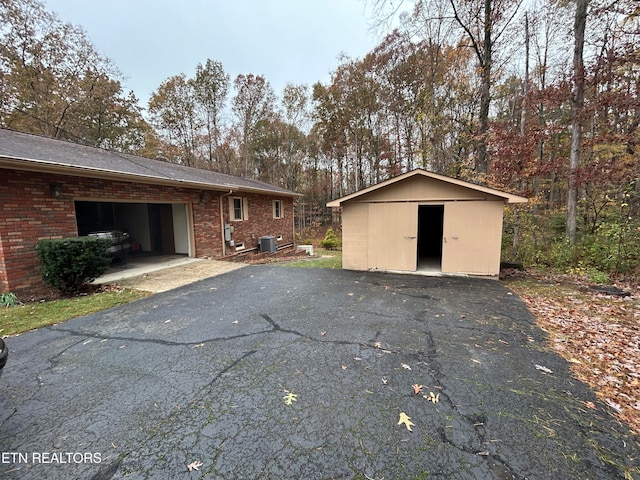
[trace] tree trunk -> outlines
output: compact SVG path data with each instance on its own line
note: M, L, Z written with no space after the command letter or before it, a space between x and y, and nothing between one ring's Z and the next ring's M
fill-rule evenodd
M580 160L580 152L582 136L582 112L584 105L584 73L583 56L584 38L587 15L587 8L589 0L577 0L574 27L575 42L573 63L574 91L572 101L573 118L572 123L571 147L569 163L569 178L567 202L566 231L566 238L570 243L574 243L576 238L577 216L577 177Z
M484 42L482 51L481 74L481 97L479 115L479 138L477 154L476 173L488 173L487 145L487 138L489 126L489 116L491 88L492 52L493 51L492 28L493 25L492 16L491 0L484 0Z

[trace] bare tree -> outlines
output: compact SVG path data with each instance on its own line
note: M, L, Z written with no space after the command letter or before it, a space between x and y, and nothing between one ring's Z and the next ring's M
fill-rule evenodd
M575 242L576 235L577 215L577 178L580 161L580 152L582 136L582 113L584 106L584 86L585 76L583 59L584 39L587 16L587 9L589 0L577 0L574 23L574 39L573 72L574 82L573 93L571 101L572 107L571 146L569 164L569 180L567 200L566 233L566 237L571 243Z
M198 64L196 68L196 73L192 82L196 101L203 115L207 141L207 162L210 169L215 167L220 168L220 162L217 158L218 152L221 142L221 116L224 109L230 82L229 75L225 73L221 62L208 59L204 65Z
M251 146L258 123L262 120L269 120L273 115L276 98L271 86L263 76L250 74L246 75L239 74L234 81L234 86L236 90L236 94L232 101L232 110L236 116L240 134L240 160L244 166L244 175L249 176L256 176L251 166Z

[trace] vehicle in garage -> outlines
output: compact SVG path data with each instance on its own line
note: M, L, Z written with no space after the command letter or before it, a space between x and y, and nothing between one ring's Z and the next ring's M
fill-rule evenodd
M129 234L118 230L107 230L105 231L101 231L89 233L88 236L91 237L111 240L111 245L108 250L113 259L122 259L130 252L131 246Z

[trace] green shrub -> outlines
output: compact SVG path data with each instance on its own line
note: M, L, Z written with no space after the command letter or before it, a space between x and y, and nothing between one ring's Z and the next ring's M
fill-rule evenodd
M111 260L108 250L111 244L110 239L100 239L88 237L79 237L79 238L39 240L36 246L38 257L41 263L41 272L44 283L66 294L77 292L83 284L90 282L104 273L109 267Z
M338 246L339 242L334 230L330 227L327 231L323 240L320 241L320 246L329 250L335 250Z
M7 307L15 306L19 303L17 298L15 294L11 292L7 292L9 293L0 293L0 306Z

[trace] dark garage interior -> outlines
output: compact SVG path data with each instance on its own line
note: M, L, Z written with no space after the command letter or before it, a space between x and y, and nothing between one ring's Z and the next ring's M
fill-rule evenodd
M169 204L131 203L87 201L76 201L75 205L78 236L85 236L91 233L108 230L119 230L129 234L131 240L139 245L139 251L164 254L187 253L185 252L176 252L176 240L174 228L174 210L176 206Z
M444 213L444 205L422 205L418 207L418 264L422 266L426 264L440 268L442 259L443 223Z

